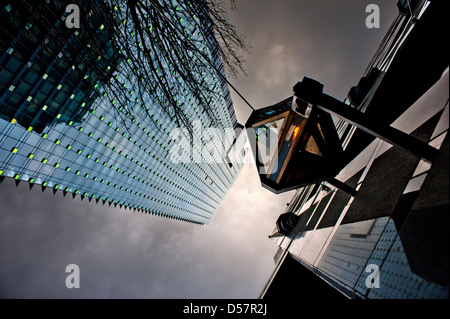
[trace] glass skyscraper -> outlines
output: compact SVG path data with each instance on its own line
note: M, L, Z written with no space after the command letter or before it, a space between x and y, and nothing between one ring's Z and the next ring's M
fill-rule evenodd
M114 43L115 31L105 27L105 17L92 10L82 18L82 28L69 30L64 23L68 1L38 1L34 10L26 11L11 0L1 9L0 46L0 179L12 178L19 182L25 182L55 191L60 191L106 204L130 208L141 212L198 224L209 224L242 168L242 163L226 163L224 151L229 149L235 137L236 118L213 31L197 17L186 19L181 11L177 19L181 27L194 39L198 50L206 53L214 66L204 70L203 79L210 91L209 112L205 112L193 96L181 89L176 91L174 98L184 105L183 113L194 125L193 135L187 137L188 147L178 148L176 154L180 160L174 161L173 148L179 142L172 133L179 128L176 122L153 97L147 96L124 105L114 105L104 89L112 75L122 83L131 97L137 89L136 77L115 73L127 61ZM50 40L56 31L64 42L76 43L77 55L62 45L53 45ZM217 139L208 139L203 133L209 129L228 133ZM91 40L102 48L101 55L90 56ZM92 70L93 66L109 71L102 76ZM209 154L209 160L198 160L197 154ZM171 84L183 87L174 74ZM45 14L46 25L42 24L39 14ZM211 110L215 116L211 118Z

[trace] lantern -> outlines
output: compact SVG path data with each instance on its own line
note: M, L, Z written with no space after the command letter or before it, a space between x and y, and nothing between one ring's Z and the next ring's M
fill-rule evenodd
M258 169L262 185L266 188L277 194L318 182L334 178L343 166L343 150L332 118L330 114L314 107L303 99L295 95L274 105L256 110L251 114L246 124L249 141L253 149L255 162ZM311 84L311 92L322 93L323 85L306 77L302 84Z

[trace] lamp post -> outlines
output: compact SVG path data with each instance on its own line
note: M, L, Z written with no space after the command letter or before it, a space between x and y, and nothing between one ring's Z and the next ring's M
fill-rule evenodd
M374 121L364 113L330 96L323 93L323 84L310 78L306 77L293 87L293 97L288 98L274 105L253 111L245 125L262 186L277 194L322 182L326 182L353 196L357 194L356 190L335 178L338 174L351 160L343 147L332 118L333 115L380 139L427 161L432 163L437 154L436 149L412 136L383 123Z
M297 83L294 87L294 95L310 104L314 107L340 118L347 122L372 135L390 144L403 149L414 155L423 159L432 163L437 155L438 150L414 137L388 125L377 123L373 121L363 113L332 97L323 93L320 89L323 85L316 81L305 77L303 81Z

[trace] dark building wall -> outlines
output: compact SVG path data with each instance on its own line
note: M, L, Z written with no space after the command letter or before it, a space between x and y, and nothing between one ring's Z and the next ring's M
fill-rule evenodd
M385 75L371 102L367 107L366 114L375 122L390 124L399 116L415 101L427 91L440 77L449 64L449 48L447 44L449 35L448 21L449 1L431 1L429 6L397 53L388 71ZM373 141L374 137L357 128L348 146L348 158L353 158Z
M304 300L344 300L348 299L344 295L297 261L288 253L274 279L263 298L265 300L269 301Z

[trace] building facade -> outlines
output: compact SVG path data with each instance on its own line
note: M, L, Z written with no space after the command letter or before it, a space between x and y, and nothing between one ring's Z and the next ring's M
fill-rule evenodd
M285 253L279 258L276 268L280 268L283 258L288 255L349 298L378 299L449 299L448 208L449 204L448 177L449 76L448 71L448 51L440 37L446 28L445 5L421 1L412 11L414 17L402 12L397 18L367 70L365 76L374 68L381 71L357 107L374 118L413 136L438 150L436 158L430 162L412 155L404 150L373 137L342 121L336 121L336 126L344 146L355 158L335 177L357 191L353 196L325 182L298 189L286 210L300 216L293 236L272 236L279 247ZM262 299L269 290L274 273L261 293ZM433 58L424 60L419 57L426 51L432 53Z
M216 67L206 70L203 79L210 92L209 112L205 112L193 96L178 90L173 97L186 106L182 113L194 124L194 131L188 146L176 150L180 160L175 161L172 150L178 144L173 132L181 129L177 123L153 97L144 95L121 105L115 104L105 89L112 77L126 89L130 97L138 90L136 76L115 72L127 61L114 41L117 31L106 27L109 16L100 13L102 3L82 16L82 29L67 29L64 21L68 14L65 10L68 1L38 1L35 7L24 14L23 2L11 2L1 9L1 19L7 22L1 26L0 81L0 178L14 178L17 183L24 182L62 192L103 203L133 209L141 212L199 224L209 224L242 168L242 163L226 163L224 151L233 143L236 120L232 103L212 30L204 29L209 25L198 17L187 19L181 11L177 19L181 27L193 34L199 51L205 52ZM218 132L230 132L219 139L206 139L204 132L211 128ZM77 54L63 45L51 45L55 32L61 43L76 43ZM94 45L102 51L93 56L89 50ZM177 82L174 75L171 83L182 87L183 83ZM196 156L207 152L210 160ZM104 74L98 72L99 68L105 69ZM44 25L42 15L46 16ZM215 116L211 118L211 110Z

